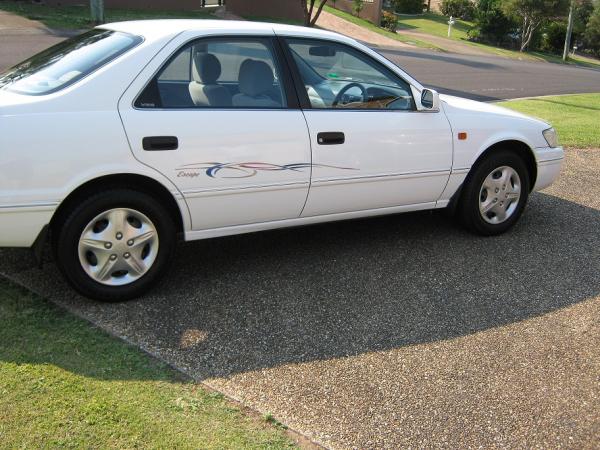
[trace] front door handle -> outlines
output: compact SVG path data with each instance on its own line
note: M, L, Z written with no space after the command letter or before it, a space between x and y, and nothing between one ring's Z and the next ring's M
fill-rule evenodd
M322 132L317 134L317 141L319 145L339 145L344 144L345 140L345 136L343 132Z
M148 137L144 137L142 143L144 150L149 151L157 151L176 150L178 147L178 138L174 136L152 136Z

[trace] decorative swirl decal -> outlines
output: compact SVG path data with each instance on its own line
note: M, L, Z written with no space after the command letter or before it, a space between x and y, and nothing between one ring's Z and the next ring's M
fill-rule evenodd
M270 163L258 162L228 163L208 162L203 163L183 165L175 170L179 172L178 176L183 177L197 177L199 171L204 171L207 176L211 178L247 178L255 176L260 171L283 171L287 170L294 171L300 171L307 168L330 168L342 170L359 170L354 168L342 167L321 164L303 163L295 163L283 165L279 165Z

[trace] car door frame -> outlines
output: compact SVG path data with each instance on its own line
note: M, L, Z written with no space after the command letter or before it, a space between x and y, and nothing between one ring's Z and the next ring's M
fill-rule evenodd
M454 155L454 149L451 124L441 108L430 110L420 107L420 94L424 87L397 66L382 56L367 47L356 45L343 39L330 38L318 35L303 35L282 32L276 35L284 52L287 63L290 68L291 73L302 111L314 111L335 112L342 114L348 112L371 113L376 112L386 114L439 114L448 126L448 141L450 149L448 167L433 172L439 172L445 178L444 187L446 186L452 171ZM406 110L389 110L377 108L316 108L312 106L299 69L287 40L331 43L335 45L351 49L369 60L377 70L389 73L403 81L408 87L413 100L414 109ZM435 208L437 201L443 194L444 189L442 188L436 198L421 204L405 204L389 205L389 207L407 207L416 206L412 209L426 209ZM313 138L313 130L308 129L311 136L311 145L313 162L317 161L315 154L317 144ZM317 180L311 176L311 184L305 210L310 201L313 185ZM365 181L358 177L354 181L348 180L350 185ZM407 176L420 175L408 172L398 174ZM420 176L428 177L433 174L424 172ZM307 118L307 124L310 128L310 122ZM333 212L331 213L342 213L346 211ZM332 132L340 130L327 130ZM365 210L361 208L354 211ZM379 208L375 206L374 211Z

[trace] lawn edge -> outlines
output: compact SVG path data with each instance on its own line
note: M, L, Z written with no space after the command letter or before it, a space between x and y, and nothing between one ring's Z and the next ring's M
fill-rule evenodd
M600 93L598 92L587 92L585 93L577 93L557 94L553 94L537 96L522 97L516 98L504 99L494 100L487 103L494 103L509 102L525 100L531 100L544 98L557 97L574 96L595 95Z
M273 428L278 428L270 421L266 421L265 416L270 412L263 412L258 409L249 406L243 403L240 399L222 392L203 381L197 379L182 369L165 360L151 351L112 331L104 328L94 321L56 302L42 294L37 290L26 285L19 280L1 271L0 272L0 281L4 281L16 287L36 296L40 300L46 303L50 303L55 307L87 323L93 328L129 345L142 352L151 358L159 361L182 376L183 380L190 381L200 386L209 393L216 393L223 396L224 400L238 409L244 414L266 423ZM284 427L283 431L299 448L309 450L319 450L327 448L324 444L287 425L283 422L279 422L275 416L274 418L276 423L281 423Z

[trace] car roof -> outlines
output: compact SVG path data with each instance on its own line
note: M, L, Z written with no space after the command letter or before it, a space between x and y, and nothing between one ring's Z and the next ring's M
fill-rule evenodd
M224 33L243 33L248 32L252 33L259 32L272 33L283 35L318 37L354 42L354 40L333 32L300 26L272 23L245 21L190 19L162 19L160 20L147 20L118 22L101 25L99 28L115 30L142 36L147 39L157 39L181 33L186 31L211 32L218 30Z

